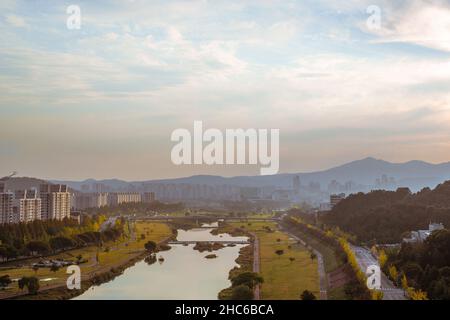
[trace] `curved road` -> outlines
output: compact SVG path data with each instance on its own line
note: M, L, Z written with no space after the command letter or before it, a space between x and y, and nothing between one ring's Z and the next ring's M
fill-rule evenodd
M382 271L381 273L381 290L383 293L383 300L405 300L405 294L404 290L397 288L387 277ZM362 272L366 274L367 267L371 265L375 265L379 266L377 259L373 257L372 253L367 248L351 245L351 248L354 253L359 266Z

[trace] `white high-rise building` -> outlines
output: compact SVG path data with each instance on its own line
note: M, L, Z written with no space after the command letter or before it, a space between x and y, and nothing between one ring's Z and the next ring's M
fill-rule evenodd
M0 182L0 224L4 224L9 223L13 220L12 213L12 205L13 197L14 197L13 193L6 191L5 188L4 183Z
M37 190L33 189L34 190L19 190L14 192L14 199L12 202L12 218L10 222L14 223L25 222L29 222L41 219L41 200L38 196Z
M71 194L68 190L68 186L59 184L53 185L48 184L44 184L40 186L40 194L42 211L42 220L53 220L51 219L61 220L65 218L70 218L71 198Z

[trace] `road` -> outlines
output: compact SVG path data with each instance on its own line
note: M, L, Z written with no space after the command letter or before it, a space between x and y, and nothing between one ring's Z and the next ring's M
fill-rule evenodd
M116 221L118 217L109 217L105 222L104 221L100 227L100 231L103 231L109 228L110 227L114 226L115 222Z
M258 273L260 273L260 266L259 247L259 240L256 234L255 233L251 233L254 238L253 249L254 247L253 258L253 272ZM254 300L260 300L260 287L261 286L257 285L254 290Z
M381 289L383 293L383 300L405 300L405 294L403 290L396 287L394 285L387 277L382 271L381 276ZM351 245L351 249L352 249L355 255L357 261L362 272L366 274L367 267L371 265L375 265L380 266L377 260L372 254L369 250L363 247L355 246Z

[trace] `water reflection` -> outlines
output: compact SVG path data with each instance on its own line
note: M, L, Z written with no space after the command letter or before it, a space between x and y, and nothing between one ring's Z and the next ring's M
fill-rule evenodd
M121 275L110 282L89 289L75 299L217 299L218 292L230 285L228 278L229 271L236 265L235 260L238 256L240 248L244 245L238 245L231 247L227 246L222 249L212 252L218 256L213 259L204 259L210 252L201 253L193 249L194 244L186 245L171 245L171 250L157 253L157 258L161 257L165 260L161 263L150 263L142 261L129 268ZM212 228L197 228L186 231L178 229L178 241L192 241L197 240L202 241L227 240L246 241L247 237L234 237L227 234L215 235L210 234Z

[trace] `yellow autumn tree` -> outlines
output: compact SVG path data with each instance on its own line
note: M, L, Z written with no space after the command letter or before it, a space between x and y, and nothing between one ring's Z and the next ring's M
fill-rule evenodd
M424 292L418 289L419 290L414 290L414 288L411 288L411 287L407 289L407 293L410 299L413 300L428 300L428 298L426 292Z
M389 266L389 272L390 278L394 281L396 281L398 277L398 272L395 266L391 266L390 268Z
M380 290L371 290L371 294L372 300L382 300L384 295L382 291Z
M403 289L407 290L408 286L408 282L405 274L403 274L401 281L401 285Z
M382 268L384 267L386 263L388 258L384 250L380 250L379 252L379 256L378 258L381 269Z

